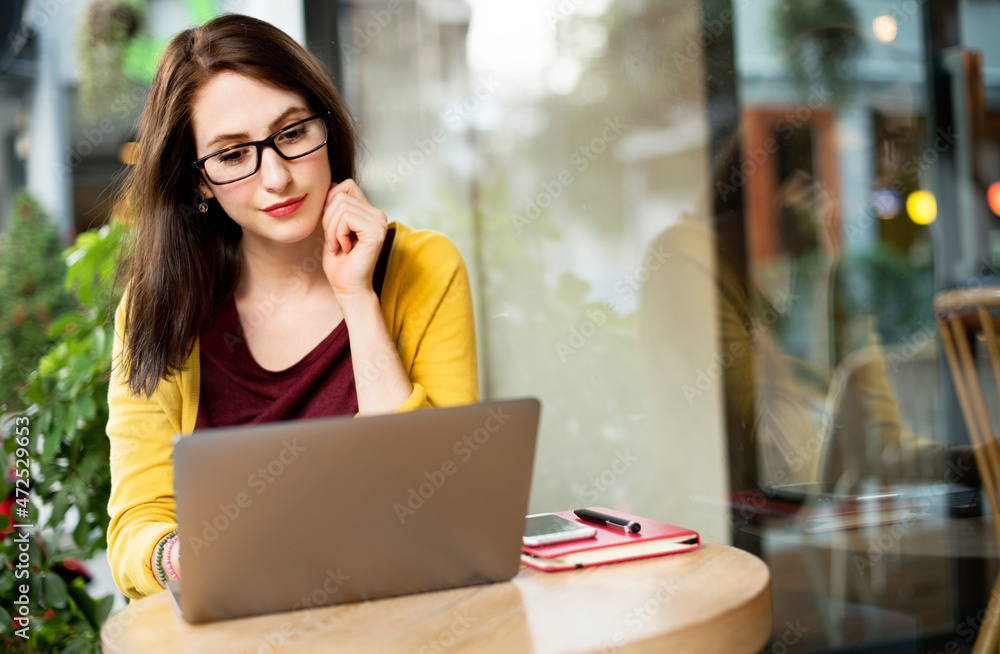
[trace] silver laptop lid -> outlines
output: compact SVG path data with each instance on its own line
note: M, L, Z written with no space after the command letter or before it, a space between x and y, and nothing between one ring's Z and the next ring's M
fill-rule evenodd
M528 502L540 406L533 398L363 418L337 417L200 431L175 442L174 456L176 508L183 566L181 604L184 619L193 623L506 580L516 575Z

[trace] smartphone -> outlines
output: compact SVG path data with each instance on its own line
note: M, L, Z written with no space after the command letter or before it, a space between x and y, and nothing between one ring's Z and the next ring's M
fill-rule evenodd
M552 513L528 515L523 542L526 546L536 546L595 537L598 531L594 528L584 525Z

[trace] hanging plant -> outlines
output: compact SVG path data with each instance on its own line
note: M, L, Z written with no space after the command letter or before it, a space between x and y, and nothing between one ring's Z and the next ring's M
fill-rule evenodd
M807 98L816 92L813 86L820 85L822 94L831 93L833 106L844 105L848 99L855 61L864 53L865 43L858 26L857 16L851 4L845 0L779 0L774 7L773 19L778 41L782 46L781 55L801 93Z
M123 0L92 0L83 11L77 45L80 70L79 93L79 105L82 119L93 122L110 113L112 104L118 99L128 94L132 83L126 75L124 65L127 53L134 40L140 35L145 18L143 8L136 3Z

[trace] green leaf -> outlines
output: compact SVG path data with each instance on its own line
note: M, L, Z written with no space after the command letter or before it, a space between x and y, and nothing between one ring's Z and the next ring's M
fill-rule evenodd
M85 546L87 538L90 533L90 525L87 519L86 512L85 510L81 508L80 515L81 516L73 533L74 542L81 548Z
M52 417L51 412L47 410L44 410L39 413L37 423L36 421L35 435L43 435L49 433L52 423ZM42 394L40 389L38 389L40 397ZM33 398L31 398L33 402L37 401ZM43 402L39 401L37 402L40 404Z
M48 330L48 335L53 338L61 337L63 332L72 325L79 323L84 318L78 311L69 311L59 316L50 323Z
M98 604L95 614L96 620L99 628L106 621L114 605L115 597L114 595L108 595L101 599Z
M80 398L78 402L78 410L80 414L84 416L85 419L90 420L94 419L96 417L97 409L97 405L95 400L91 395L87 395Z
M88 558L93 558L97 551L107 550L106 532L106 528L100 530L97 537L88 550Z
M12 619L8 612L0 606L0 633L9 633L13 631Z
M55 525L60 523L64 517L69 507L68 496L68 492L65 487L57 491L53 499L52 506L52 512L49 520L49 524Z
M76 608L94 631L99 630L100 624L97 620L98 604L90 596L84 586L82 578L77 577L68 588L68 592L76 606Z
M106 461L106 456L104 452L88 452L80 463L77 469L77 477L85 484L90 483L98 473L102 466Z
M88 654L93 651L91 640L83 636L74 636L62 650L62 654Z
M63 579L57 573L51 572L45 575L44 582L44 589L46 602L50 605L56 608L65 608L67 604L67 588Z
M53 425L54 428L45 434L42 452L42 462L51 461L54 457L57 450L62 441L59 431L61 425L57 426ZM57 408L61 408L61 405L57 405Z

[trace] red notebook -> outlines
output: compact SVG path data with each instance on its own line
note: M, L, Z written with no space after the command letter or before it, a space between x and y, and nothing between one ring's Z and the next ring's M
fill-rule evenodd
M541 570L550 571L572 569L688 551L698 548L700 544L699 534L691 530L601 507L590 507L592 510L635 521L641 524L641 532L637 534L625 533L622 529L597 525L581 520L571 511L560 511L557 515L597 529L597 535L593 538L541 546L523 546L521 560L524 564Z

